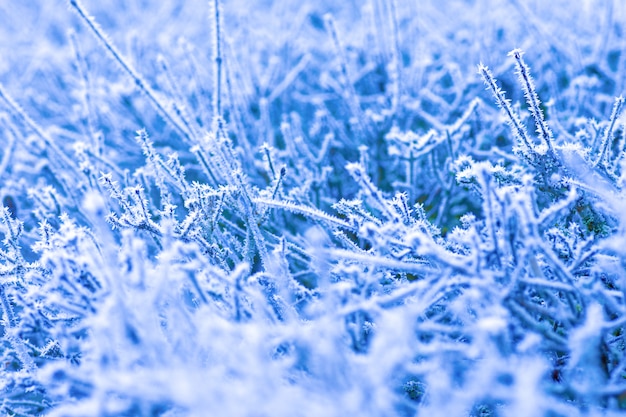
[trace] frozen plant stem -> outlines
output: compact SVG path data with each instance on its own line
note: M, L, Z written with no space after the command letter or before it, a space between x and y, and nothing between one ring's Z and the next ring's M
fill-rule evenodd
M277 195L284 178L286 174L286 168L287 167L283 166L280 171L280 176L276 179L276 183L272 193L272 199L275 199L276 195Z
M16 320L12 306L10 301L7 295L4 284L0 284L0 302L2 305L6 322L10 328L16 327Z
M132 78L137 86L146 96L153 105L162 118L167 121L187 142L191 143L192 139L189 132L181 126L181 125L165 108L152 90L148 85L132 67L110 41L102 30L92 17L88 15L86 11L78 0L70 0L70 4L75 10L79 16L104 47L120 65L125 72Z
M287 211L299 214L329 225L335 228L340 228L355 232L356 228L351 224L339 218L312 207L307 206L284 200L280 201L272 199L256 198L252 202L268 207Z
M510 104L510 102L506 97L504 92L497 86L496 81L491 72L485 65L480 64L478 70L488 88L492 93L499 107L505 111L508 118L509 125L513 128L514 133L518 139L522 141L527 150L534 156L535 152L530 143L530 139L526 130L521 123L519 116L515 113Z
M94 114L90 91L91 85L88 68L77 41L76 34L73 30L69 32L69 36L74 52L78 72L83 80L84 86L84 92L83 97L86 113L86 128L92 142L96 149L98 149L98 140L96 137L96 132L97 130L93 123L92 116ZM99 151L95 153L99 155Z
M363 134L367 132L367 126L364 120L358 96L353 83L354 81L348 67L348 61L338 35L334 19L332 15L329 13L324 16L324 21L325 27L332 40L335 52L339 58L342 78L341 82L344 84L344 87L347 91L347 100L354 117L357 119L357 125Z
M183 103L184 99L180 89L171 71L167 60L161 54L157 59L157 60L166 78L171 93L175 100L172 104L173 110L188 130L194 137L198 137L197 127L192 124L192 119L184 106L181 106L177 103Z
M221 7L220 0L214 0L211 2L214 19L213 32L213 57L215 66L214 89L213 103L214 109L214 116L219 122L217 123L221 125L222 115L221 92L222 66L222 37L221 30L222 26L221 17Z
M8 143L5 148L3 156L0 162L0 179L2 178L9 168L10 168L17 142L16 138L17 136L16 132L15 132L7 119L3 117L0 117L0 125L3 129L7 138Z
M546 144L550 153L554 154L553 143L553 135L545 120L543 113L540 107L540 101L536 92L533 80L529 72L529 68L522 57L523 53L522 49L515 49L509 53L515 58L516 62L518 75L523 88L530 111L535 121L537 131L542 139Z
M1 208L2 214L2 221L5 225L7 230L5 241L5 244L13 250L13 255L15 258L13 262L19 267L23 267L25 263L24 259L22 256L21 247L19 241L20 236L22 233L22 224L20 221L13 218L11 211L6 205Z
M402 87L401 79L402 59L400 45L398 23L396 1L394 0L387 0L389 11L389 24L391 27L392 44L391 65L391 72L390 76L391 80L392 98L392 113L396 112L399 104Z
M616 98L614 104L612 112L610 118L609 125L606 129L603 136L603 140L601 144L600 153L597 160L594 163L594 167L600 164L607 156L607 150L610 144L615 124L617 120L620 116L623 110L624 98L625 97L621 96Z
M272 160L271 151L270 153L270 148L267 143L264 143L261 148L264 153L267 160L269 170L270 170L273 179L276 179L276 174Z
M44 143L49 151L56 156L66 169L75 170L75 165L61 149L57 147L53 140L15 101L4 89L3 85L0 83L0 99L3 100L12 112L18 118L36 134Z

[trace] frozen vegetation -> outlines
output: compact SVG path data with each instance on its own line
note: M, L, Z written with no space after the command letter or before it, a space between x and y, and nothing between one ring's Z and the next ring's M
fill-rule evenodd
M468 416L555 417L621 415L626 411L626 133L623 94L626 87L626 4L620 0L343 0L106 0L0 1L0 180L2 248L0 252L0 414L10 416L239 416L243 417L394 416Z

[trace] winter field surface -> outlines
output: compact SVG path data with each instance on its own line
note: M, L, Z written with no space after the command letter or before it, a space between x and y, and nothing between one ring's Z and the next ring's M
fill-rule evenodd
M626 4L620 0L275 0L70 0L0 1L0 314L0 416L233 416L237 417L400 416L454 417L617 416L626 413L626 125L623 96L626 88Z

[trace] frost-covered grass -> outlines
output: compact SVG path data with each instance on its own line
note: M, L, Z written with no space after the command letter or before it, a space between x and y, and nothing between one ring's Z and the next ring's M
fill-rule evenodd
M12 416L583 416L620 415L626 411L626 179L624 93L626 86L626 6L620 0L445 0L282 1L258 0L29 1L0 3L0 180L2 249L0 253L1 414Z

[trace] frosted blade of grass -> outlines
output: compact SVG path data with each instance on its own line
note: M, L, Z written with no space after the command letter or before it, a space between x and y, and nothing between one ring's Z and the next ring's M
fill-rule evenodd
M334 20L333 15L329 13L324 16L324 24L326 29L331 37L335 51L340 61L340 66L342 78L341 82L347 91L347 96L345 97L348 101L348 104L353 115L357 120L357 126L363 134L369 133L369 126L364 117L359 98L354 86L354 79L348 66L348 61L344 49L344 47L339 38Z
M520 82L524 91L527 102L531 113L534 119L537 130L541 138L546 144L550 153L554 153L553 142L553 135L551 130L545 120L542 109L540 107L540 101L535 88L534 82L530 74L530 70L522 57L523 51L519 49L515 49L509 53L515 58Z
M195 123L184 105L180 105L177 103L184 103L184 99L179 86L174 77L167 61L163 55L158 55L157 60L164 74L171 94L176 99L171 104L176 114L188 131L195 137L199 137L197 122Z
M336 217L315 208L305 206L289 201L282 201L270 199L257 198L252 200L254 203L277 209L281 209L300 214L315 220L324 222L336 227L340 227L349 230L356 231L355 227L348 223Z
M487 87L492 93L499 107L506 112L508 122L512 129L514 134L523 144L528 151L534 156L535 152L527 132L520 119L511 106L510 100L506 98L504 91L501 90L491 72L488 68L481 63L478 68L478 71Z
M542 287L555 290L562 291L576 292L578 290L572 286L572 285L559 281L552 281L542 278L519 278L517 281L526 285L530 285L538 287Z
M423 277L427 276L436 272L436 270L422 263L416 263L397 260L375 255L374 254L353 252L353 251L342 249L332 249L327 251L328 255L334 258L344 259L344 260L373 265L380 268L403 272L419 274Z
M8 169L10 167L17 141L16 138L17 137L16 133L8 120L1 116L0 120L0 124L4 129L6 136L8 136L8 145L4 149L2 159L0 162L0 180L4 176Z
M3 313L3 317L4 325L8 325L11 329L17 325L17 321L12 304L8 295L5 288L5 284L0 283L0 304L2 305Z
M388 8L388 23L391 29L391 48L389 68L391 85L391 111L394 115L398 110L403 89L402 78L402 54L400 46L400 34L398 24L397 6L395 0L387 0L386 4Z
M459 132L464 125L465 127L471 115L475 113L479 107L484 103L480 98L474 98L469 104L464 112L453 124L446 126L447 133L451 136Z
M110 54L121 67L133 80L137 86L146 96L160 115L164 119L189 143L193 142L190 134L165 108L154 92L147 83L128 62L108 38L93 17L89 16L81 3L77 0L69 0L70 4L100 43Z
M514 315L533 331L542 335L547 339L553 342L561 349L567 350L568 343L566 339L552 331L552 328L548 324L537 320L522 306L513 300L507 300L507 305L511 311L512 314Z
M222 13L220 0L212 0L210 3L212 15L214 19L212 29L212 37L213 45L212 45L214 65L214 90L213 95L214 117L221 125L222 115L222 93L221 89L222 85L222 66L223 62L222 51Z
M567 196L563 199L553 204L549 207L545 209L541 212L537 221L539 224L543 224L557 217L558 215L563 213L567 208L575 203L580 197L574 187L569 192Z
M271 103L285 91L293 82L298 76L307 66L310 62L311 58L309 54L305 54L283 79L272 91L268 98L268 103Z
M83 85L84 90L83 97L86 115L86 128L95 150L95 154L100 155L102 150L98 147L97 130L94 124L93 117L94 114L91 93L91 81L87 64L77 41L75 31L69 31L69 36L75 56L77 69L80 76L83 80L84 86Z
M24 111L6 91L1 83L0 86L0 97L6 104L14 115L16 116L38 136L52 153L56 157L62 162L64 169L68 169L74 171L78 170L76 164L66 155L64 151L57 146L49 135Z
M374 184L367 173L362 163L350 163L346 165L346 169L359 185L360 185L366 196L371 197L371 202L375 204L379 210L383 213L388 220L393 220L398 218L398 214L390 209L390 205L384 197L381 192Z
M615 124L621 115L623 110L624 98L623 96L618 96L615 100L614 104L609 121L609 125L604 131L602 142L600 146L600 153L597 159L592 166L597 166L603 162L605 162L608 157L607 155L607 151L611 143Z

